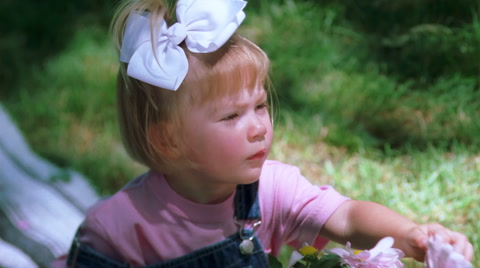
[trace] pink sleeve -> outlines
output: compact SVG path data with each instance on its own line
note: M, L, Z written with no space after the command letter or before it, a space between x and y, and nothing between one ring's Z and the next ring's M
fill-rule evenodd
M325 223L336 210L347 198L339 194L332 186L326 185L322 186L308 186L309 189L305 188L299 192L304 192L296 199L292 201L295 208L295 217L289 216L286 224L291 228L291 235L289 244L295 248L302 247L306 243L320 249L324 247L328 243L328 239L318 236L321 229Z
M319 187L322 191L325 191L326 195L332 199L331 206L323 212L321 218L323 218L324 222L325 223L328 219L336 210L343 202L349 199L341 195L329 185L324 185ZM330 241L324 237L318 236L319 229L315 235L316 239L311 242L306 239L308 238L305 238L306 242L307 243L318 249L324 248L327 244Z
M269 221L269 225L275 227L274 234L271 239L274 241L282 241L296 248L302 247L305 242L318 248L322 248L328 243L327 239L318 236L319 232L325 223L340 205L348 198L338 193L333 187L328 185L320 186L314 185L302 176L298 168L277 162L270 162L261 178L261 195L262 216L266 216ZM279 248L274 245L272 249ZM265 200L262 195L266 196Z

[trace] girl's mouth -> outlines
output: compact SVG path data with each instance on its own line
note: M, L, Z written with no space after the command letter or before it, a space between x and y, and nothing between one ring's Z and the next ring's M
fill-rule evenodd
M265 150L261 150L263 151L260 151L253 155L247 158L248 160L252 160L263 159L265 155L266 151L265 153Z

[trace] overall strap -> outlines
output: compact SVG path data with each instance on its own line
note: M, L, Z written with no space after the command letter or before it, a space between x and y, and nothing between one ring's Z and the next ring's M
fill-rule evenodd
M100 268L133 268L129 264L121 263L114 260L96 251L88 246L81 244L78 240L78 233L81 227L81 225L78 229L74 239L70 248L67 260L67 266L70 268L93 268L91 267Z
M234 201L235 211L235 215L236 219L243 220L255 220L253 219L261 220L261 214L259 205L258 194L259 180L251 184L246 184L238 185L236 189L236 193Z

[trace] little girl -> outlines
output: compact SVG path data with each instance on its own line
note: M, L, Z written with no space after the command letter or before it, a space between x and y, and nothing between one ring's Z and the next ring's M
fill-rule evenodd
M69 254L54 264L61 267L268 267L267 254L278 255L282 245L300 246L307 243L321 249L330 240L345 244L348 240L357 248L370 248L383 237L392 236L395 240L394 246L420 262L424 259L427 238L437 233L469 259L473 258L473 248L466 237L437 224L419 225L379 204L348 199L329 186L315 186L303 177L296 167L267 159L272 143L273 132L269 106L270 89L268 85L269 59L260 48L235 32L245 16L243 9L247 2L239 0L180 0L172 7L167 0L129 0L120 7L113 25L114 34L119 46L121 64L118 79L118 108L122 137L127 150L133 158L149 167L149 171L133 180L118 192L90 209L72 244Z

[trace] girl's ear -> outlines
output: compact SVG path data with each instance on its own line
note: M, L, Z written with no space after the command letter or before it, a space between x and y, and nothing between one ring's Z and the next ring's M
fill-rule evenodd
M176 139L172 137L173 130L173 126L171 123L161 122L163 123L154 124L150 125L147 129L147 137L149 142L152 146L154 148L155 152L164 157L171 160L176 159L180 157L180 149L178 145L177 147Z

